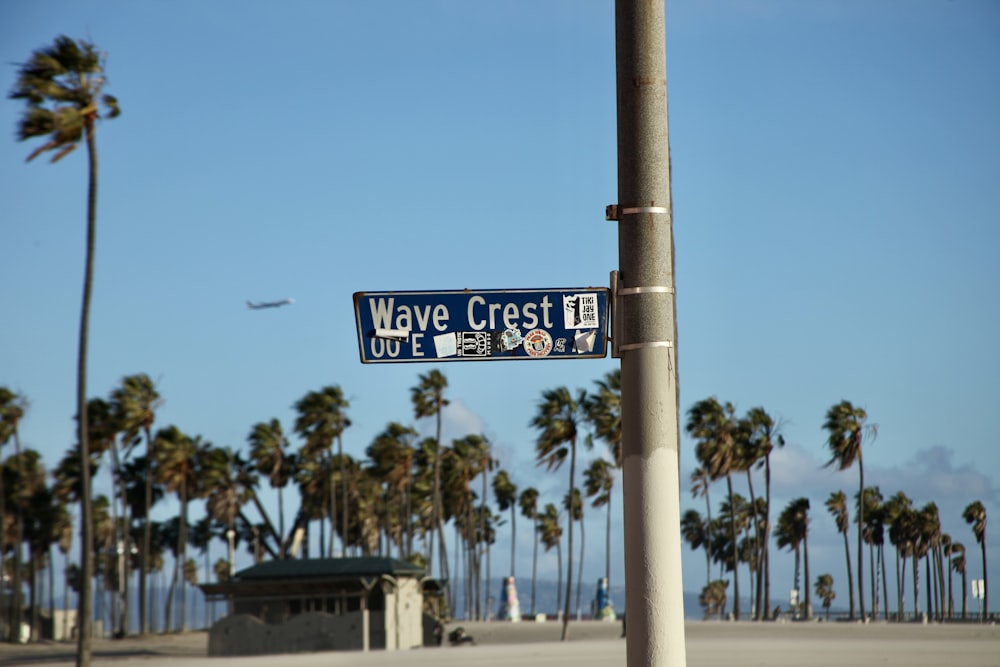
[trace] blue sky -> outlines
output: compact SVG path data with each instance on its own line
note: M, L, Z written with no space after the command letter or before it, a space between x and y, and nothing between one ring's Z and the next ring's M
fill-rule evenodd
M433 364L360 365L350 296L355 291L603 286L617 261L617 232L603 210L617 198L613 3L587 0L531 2L41 2L8 1L0 6L0 85L9 92L19 62L60 34L91 39L108 53L109 91L119 97L123 116L98 128L100 170L96 283L92 313L89 394L106 396L122 376L145 371L167 401L156 419L221 445L242 446L253 423L276 417L291 429L294 402L308 391L339 383L352 403L345 448L357 457L388 421L413 422L408 390ZM835 489L854 490L857 474L825 469L823 414L843 398L866 408L880 435L865 451L866 482L940 506L944 530L973 545L960 511L975 498L1000 517L1000 460L994 423L1000 398L998 229L995 196L1000 168L1000 5L974 1L748 2L715 0L667 4L667 55L682 409L711 394L734 403L740 413L758 404L783 421L788 446L775 457L775 509L802 494L813 501L812 573L831 572L846 600L843 545L821 503ZM53 466L73 440L75 359L84 251L86 167L82 150L56 165L23 162L33 146L14 140L20 103L0 102L0 227L3 233L0 381L32 402L20 436ZM589 388L617 364L609 360L439 365L450 381L449 437L484 432L521 488L534 484L553 503L565 493L565 476L535 469L530 421L543 390L557 386ZM697 591L704 582L703 558L685 549L684 589ZM791 587L791 557L777 558L774 596ZM244 301L295 297L291 307L249 312ZM585 566L585 583L600 575L604 558L596 547ZM681 467L685 481L694 464L693 443L683 438ZM991 570L1000 572L1000 538L990 527ZM522 530L518 575L530 570L530 546ZM494 568L506 570L508 537L502 529ZM587 541L597 544L602 517L592 512ZM981 572L978 554L970 549L969 575ZM684 487L683 505L702 509ZM554 576L554 555L541 568Z

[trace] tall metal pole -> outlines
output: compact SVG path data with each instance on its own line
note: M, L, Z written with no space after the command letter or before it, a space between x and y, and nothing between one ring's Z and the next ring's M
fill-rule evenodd
M619 221L619 264L615 346L621 359L627 643L627 667L681 667L686 664L681 564L678 389L677 380L673 237L667 111L664 0L616 0L616 35L618 143L618 204L613 218Z

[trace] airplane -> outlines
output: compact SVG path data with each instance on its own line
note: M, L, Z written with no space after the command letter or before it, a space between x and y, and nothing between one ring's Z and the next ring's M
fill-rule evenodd
M248 308L253 309L275 308L281 306L293 304L295 300L292 298L288 298L283 300L268 302L262 302L254 303L250 301L246 302Z

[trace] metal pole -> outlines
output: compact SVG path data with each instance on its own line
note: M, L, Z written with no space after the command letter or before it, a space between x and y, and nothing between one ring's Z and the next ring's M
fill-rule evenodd
M621 356L627 644L627 667L680 667L686 664L681 566L679 438L673 238L667 112L664 1L616 0L616 40L618 139L618 205L612 218L619 220L619 259L616 348Z

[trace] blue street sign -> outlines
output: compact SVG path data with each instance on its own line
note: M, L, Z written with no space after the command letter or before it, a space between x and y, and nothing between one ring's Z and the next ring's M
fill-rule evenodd
M470 290L407 292L358 292L353 295L361 363L378 363L603 358L607 353L608 289L587 287L532 290Z

